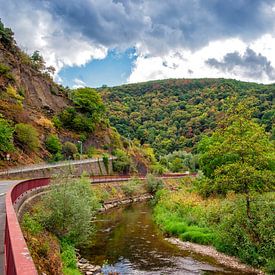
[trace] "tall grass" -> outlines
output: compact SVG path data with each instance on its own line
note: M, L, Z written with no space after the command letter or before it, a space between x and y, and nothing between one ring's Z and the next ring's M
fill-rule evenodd
M275 207L275 195L271 193L261 194L255 194L252 203L251 201L253 220L248 219L245 208L245 198L241 195L230 194L225 198L214 198L204 199L188 188L184 188L179 191L175 192L164 190L157 193L158 201L154 208L154 217L155 221L168 236L176 236L185 241L189 241L201 244L210 244L216 247L220 251L239 257L242 261L255 266L264 267L270 272L274 271L275 262L274 258L275 252L275 217L274 213Z

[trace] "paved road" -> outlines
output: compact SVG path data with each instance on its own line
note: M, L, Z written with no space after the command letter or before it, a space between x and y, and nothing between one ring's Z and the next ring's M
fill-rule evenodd
M11 181L7 180L5 181L0 181L0 274L4 274L4 239L5 221L5 195L6 193L12 186L21 181Z
M99 161L102 161L102 158L93 158L95 159L76 160L69 161L65 161L49 164L40 164L24 166L12 168L4 171L0 171L0 175L10 174L15 173L26 172L31 171L44 169L49 168L61 167L71 165L76 165L80 164L91 163ZM116 157L110 157L109 160L117 159L116 158Z

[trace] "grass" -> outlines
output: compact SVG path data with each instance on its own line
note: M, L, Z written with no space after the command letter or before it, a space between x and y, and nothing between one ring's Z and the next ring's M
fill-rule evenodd
M274 237L275 227L275 217L274 213L275 205L275 197L274 193L255 194L251 203L251 209L253 217L253 222L247 217L244 196L230 193L225 197L215 197L204 199L191 189L191 185L187 186L182 185L180 190L174 192L166 190L159 191L156 195L157 201L153 213L155 221L167 236L176 236L182 240L201 244L212 245L221 251L227 254L237 256L244 262L254 266L264 268L266 272L270 273L275 272L274 258L275 252L275 241Z

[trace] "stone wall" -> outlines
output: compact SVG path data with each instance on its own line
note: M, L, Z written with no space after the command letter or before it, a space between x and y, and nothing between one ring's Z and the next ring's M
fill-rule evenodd
M72 174L77 177L77 176L81 176L83 172L87 173L90 176L109 175L113 175L113 170L112 159L109 160L108 171L107 171L102 159L97 160L88 163L70 164L65 164L61 166L56 167L42 168L25 171L21 171L11 172L8 171L4 174L0 174L0 178L11 179L16 179L20 178L21 179L30 178L34 179L35 178L46 178L51 177L55 175L62 174Z

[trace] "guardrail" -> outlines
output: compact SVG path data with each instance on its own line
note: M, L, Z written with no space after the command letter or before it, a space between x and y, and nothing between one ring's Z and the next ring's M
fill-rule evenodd
M134 178L141 179L139 180L144 180L146 179L146 175L133 175L129 176L123 175L107 176L103 175L103 176L90 176L92 183L102 183L113 182L128 181ZM196 173L189 173L185 172L187 173L167 174L163 174L162 176L158 176L159 178L166 179L171 179L180 178L188 176L195 176L198 174Z
M51 179L47 178L36 179L23 181L14 186L6 195L6 214L5 237L5 271L6 275L37 275L37 272L21 230L14 207L14 206L24 194L37 188L49 185Z

